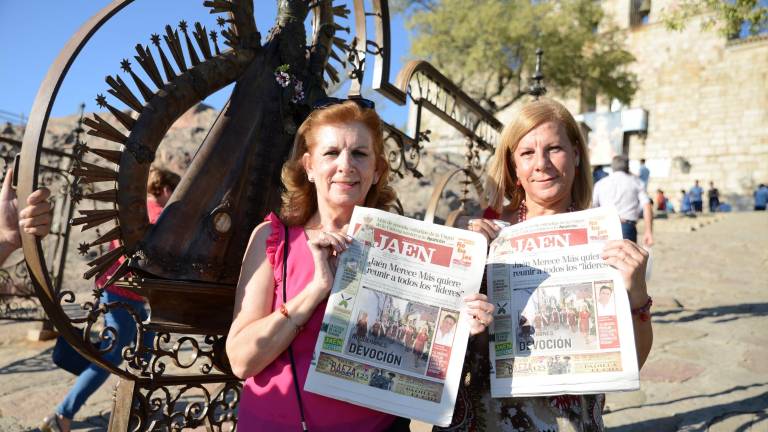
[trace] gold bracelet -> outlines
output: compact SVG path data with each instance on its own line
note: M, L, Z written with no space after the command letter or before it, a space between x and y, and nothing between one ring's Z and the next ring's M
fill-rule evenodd
M296 334L303 330L304 326L298 325L294 322L288 312L287 308L285 304L281 304L279 310L282 315L294 326Z

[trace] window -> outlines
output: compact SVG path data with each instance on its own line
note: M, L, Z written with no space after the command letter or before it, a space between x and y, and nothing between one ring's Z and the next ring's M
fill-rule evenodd
M630 27L636 27L648 24L650 15L651 7L651 0L630 0Z

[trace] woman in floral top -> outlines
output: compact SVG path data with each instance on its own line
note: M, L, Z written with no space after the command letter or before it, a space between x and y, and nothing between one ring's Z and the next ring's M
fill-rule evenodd
M587 209L591 202L592 179L585 141L576 122L564 106L552 100L542 98L523 107L517 119L504 129L489 174L490 205L481 218L468 220L468 229L482 233L493 241L500 229L493 219L516 223L535 217ZM458 396L452 425L441 430L460 431L604 431L602 415L605 400L604 395L560 395L548 397L516 398L490 398L490 365L488 357L488 332L471 338L465 365L464 384ZM638 365L643 366L652 344L652 330L648 312L650 302L644 277L648 254L630 240L609 241L603 252L605 262L620 271L627 288L633 319Z

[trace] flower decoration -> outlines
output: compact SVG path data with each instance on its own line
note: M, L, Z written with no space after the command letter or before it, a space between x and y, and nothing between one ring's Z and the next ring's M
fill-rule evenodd
M276 81L280 87L287 88L293 84L293 93L291 97L291 103L298 103L304 100L305 96L303 89L303 83L297 78L290 73L290 65L284 64L275 69L274 73Z

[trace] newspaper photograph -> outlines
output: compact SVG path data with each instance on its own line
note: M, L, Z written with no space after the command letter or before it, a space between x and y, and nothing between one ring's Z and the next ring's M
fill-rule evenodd
M488 242L482 234L424 222L374 209L356 207L347 232L354 240L346 251L340 255L333 287L327 303L322 326L305 386L305 390L377 410L438 425L449 425L452 416L469 335L468 319L462 311L464 297L480 290Z
M544 216L502 229L497 238L491 243L487 263L488 293L490 301L496 305L490 349L491 367L491 392L493 397L553 395L566 393L577 394L632 390L640 388L632 320L628 299L620 273L603 262L601 256L606 240L621 240L620 220L614 208L597 208L552 216Z

